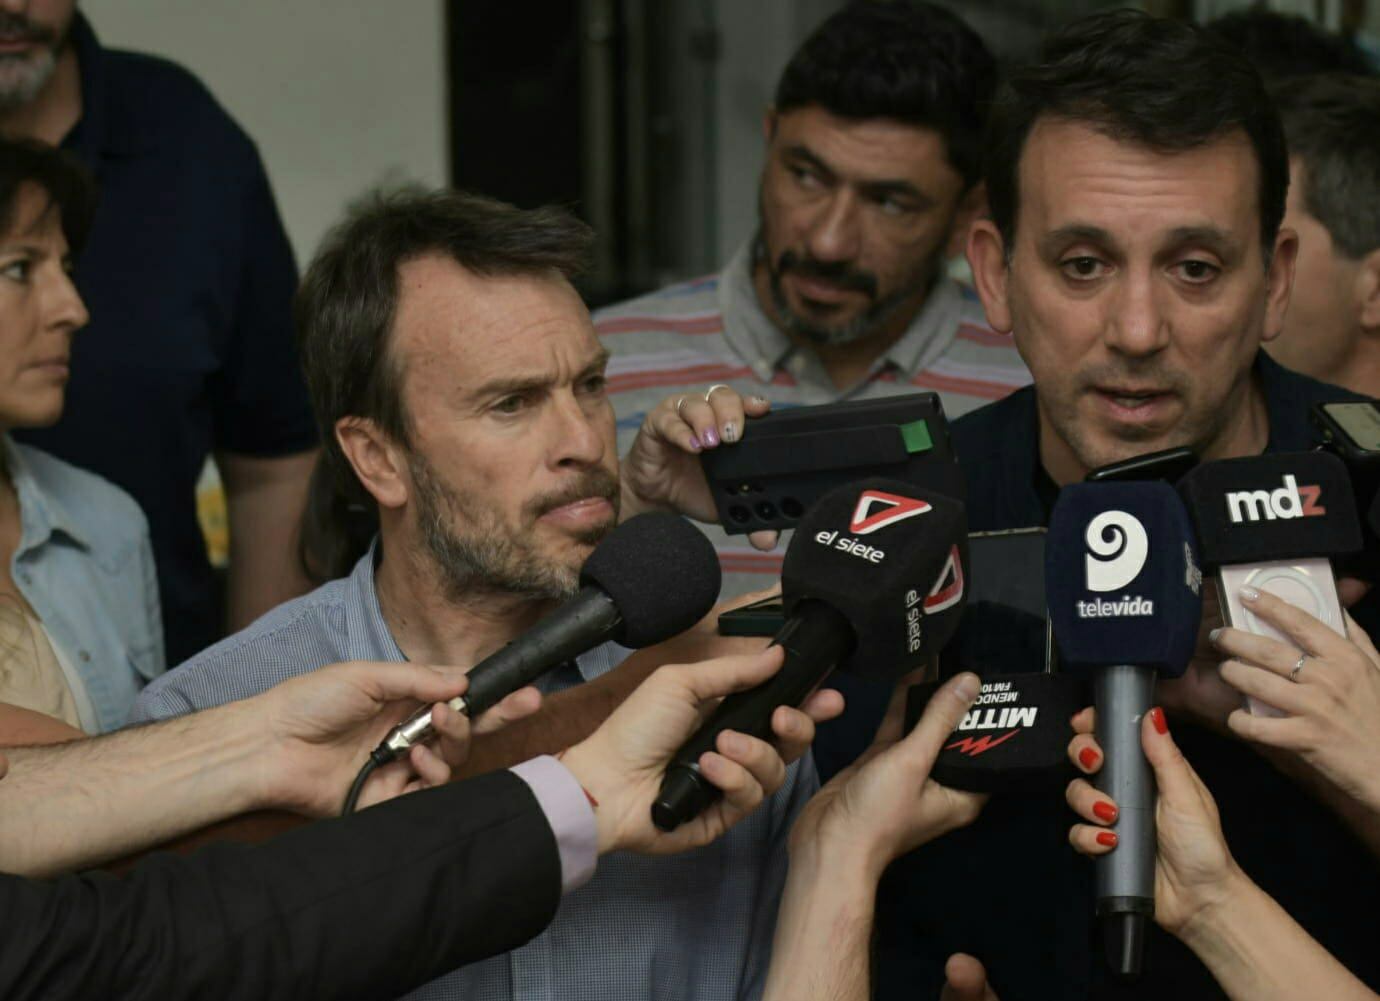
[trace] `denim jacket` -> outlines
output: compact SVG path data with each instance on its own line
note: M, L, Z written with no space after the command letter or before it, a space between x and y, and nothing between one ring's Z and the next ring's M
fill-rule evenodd
M13 582L41 619L51 639L84 682L101 733L122 727L142 686L165 671L162 625L154 564L146 516L129 495L106 480L4 436L0 440L18 498L22 533L10 567Z

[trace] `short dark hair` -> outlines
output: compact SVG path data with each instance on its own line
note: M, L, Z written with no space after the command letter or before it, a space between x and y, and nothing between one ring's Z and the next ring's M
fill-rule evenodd
M371 519L376 507L356 478L334 435L335 422L347 415L370 419L397 441L410 440L410 423L401 395L401 369L388 348L397 307L399 268L406 262L430 254L445 255L478 276L543 275L554 272L572 281L587 265L592 241L592 230L564 209L552 207L527 210L464 191L410 188L371 193L351 207L343 221L328 233L302 279L294 304L299 353L323 446L322 468L318 470L308 517L340 522L351 507L364 509ZM347 535L359 536L356 526L303 523L304 564L336 568L341 560L326 555Z
M1380 79L1339 75L1325 75L1294 80L1273 89L1286 134L1289 154L1300 159L1304 167L1302 196L1305 207L1328 231L1337 249L1354 260L1380 248Z
M1019 204L1019 164L1024 145L1037 119L1048 118L1084 123L1111 138L1161 152L1179 152L1201 147L1239 130L1247 135L1258 165L1260 236L1268 260L1283 216L1288 184L1288 162L1280 120L1257 72L1240 52L1198 26L1127 9L1088 16L1062 29L1046 42L1039 61L1012 74L996 99L988 126L986 175L991 215L1011 253Z
M1376 71L1364 53L1354 43L1299 16L1284 14L1258 6L1227 14L1206 24L1207 30L1240 50L1255 66L1265 80L1274 81L1294 77L1336 72L1360 75L1374 75Z
M934 129L944 137L948 159L970 187L980 179L983 124L997 77L996 62L978 34L953 13L931 3L905 1L855 0L823 22L794 54L778 82L773 106L779 113L814 104L839 117L850 119L885 118Z
M60 224L72 255L76 256L84 247L94 215L96 201L94 181L86 168L71 155L55 147L37 141L24 139L0 139L0 232L7 232L14 224L19 192L25 184L37 184L46 194L52 207L59 212Z

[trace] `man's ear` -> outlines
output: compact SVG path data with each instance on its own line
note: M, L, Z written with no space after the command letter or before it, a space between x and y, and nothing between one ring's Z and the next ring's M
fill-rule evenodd
M1008 266L1004 241L1000 231L989 218L974 219L968 229L966 255L972 272L977 292L982 302L988 323L995 330L1001 333L1011 333L1013 326L1008 297Z
M1273 254L1268 268L1266 296L1266 313L1261 342L1267 342L1276 338L1282 333L1291 293L1299 242L1296 231L1282 226L1276 237Z
M989 216L985 182L979 181L962 196L956 210L954 220L945 251L945 257L950 258L963 254L967 245L969 229L975 220Z
M334 431L337 442L359 481L382 508L401 508L408 500L410 479L406 474L406 458L403 451L390 435L383 432L373 420L357 417L343 417L335 423Z
M1362 258L1357 273L1355 286L1359 325L1368 332L1380 333L1380 247L1371 251Z

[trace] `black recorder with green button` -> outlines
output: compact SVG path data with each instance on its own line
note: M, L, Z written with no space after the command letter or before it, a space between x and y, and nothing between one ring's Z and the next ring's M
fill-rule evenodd
M950 445L947 423L937 393L921 392L878 399L784 409L749 421L743 438L735 445L703 453L701 459L723 528L730 534L792 529L816 501L835 488L870 477L883 476L961 499L967 493Z

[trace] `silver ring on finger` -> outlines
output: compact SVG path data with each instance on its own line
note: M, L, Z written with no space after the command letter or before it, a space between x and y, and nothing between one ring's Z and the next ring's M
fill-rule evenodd
M685 396L680 396L675 405L675 411L677 415L683 417L682 410L683 405L687 402L689 398Z
M1289 678L1293 683L1298 683L1300 674L1309 655L1303 652L1299 657L1289 674Z
M704 398L706 402L709 402L712 393L718 390L732 388L725 384L715 384L710 386L704 394Z

